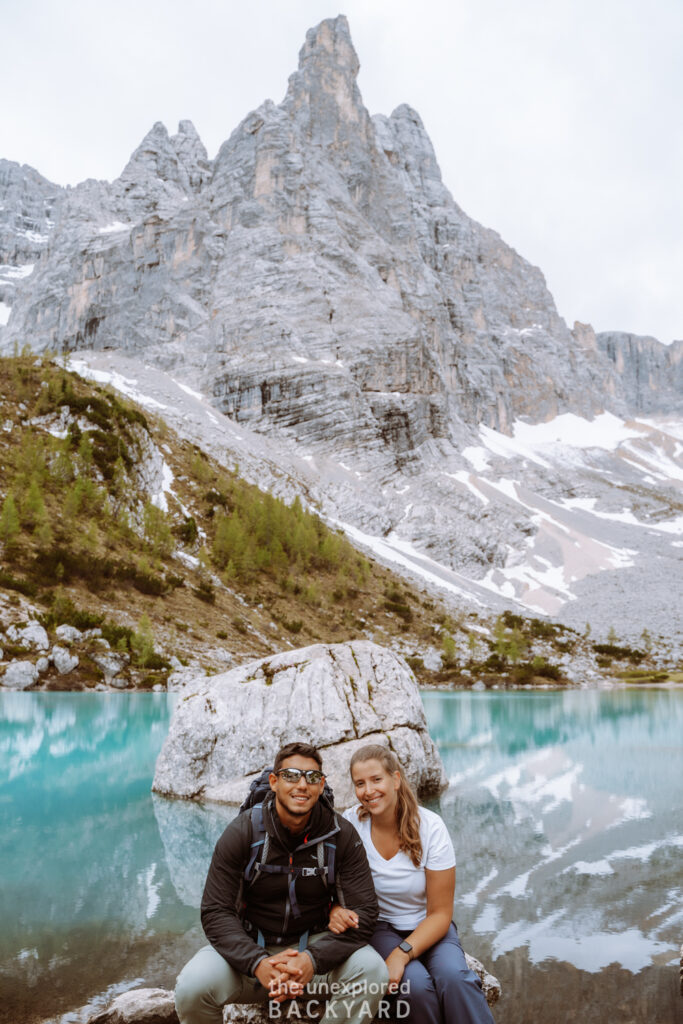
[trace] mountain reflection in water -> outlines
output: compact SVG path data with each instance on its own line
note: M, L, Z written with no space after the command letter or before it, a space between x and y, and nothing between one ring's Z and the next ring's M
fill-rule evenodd
M679 691L595 691L423 694L430 729L443 757L450 784L439 805L455 841L458 862L456 919L467 946L486 959L504 984L504 996L496 1017L507 1022L570 1020L666 1022L682 1019L676 967L683 930L681 855L683 851L683 809L680 802L683 773L683 694ZM553 1016L548 1000L552 990L564 993Z
M653 1024L683 1020L675 964L683 930L681 899L683 692L660 691L423 694L430 730L440 749L452 785L437 804L454 838L458 860L456 919L466 948L483 959L503 983L503 997L494 1014L499 1024L551 1024L568 1021ZM0 694L0 1019L17 1024L54 1016L132 983L170 986L177 969L202 942L196 910L214 841L236 811L152 798L149 791L155 759L167 730L173 700L165 695L21 694Z

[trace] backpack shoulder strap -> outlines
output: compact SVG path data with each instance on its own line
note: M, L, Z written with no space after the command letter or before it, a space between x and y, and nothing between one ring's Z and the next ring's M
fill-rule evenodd
M251 824L252 836L250 848L250 858L244 872L244 880L250 885L258 876L262 864L266 863L269 844L269 837L264 824L262 803L256 803L251 809Z

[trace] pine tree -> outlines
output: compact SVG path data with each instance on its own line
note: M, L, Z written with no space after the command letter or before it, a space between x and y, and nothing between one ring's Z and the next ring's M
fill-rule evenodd
M140 666L145 667L152 659L155 653L154 638L150 620L146 613L141 618L138 625L138 629L134 632L131 638L131 646L136 656L136 661Z
M652 637L647 628L644 628L640 638L640 644L642 648L648 656L652 653L653 647L653 642Z
M11 492L5 497L0 514L0 537L7 550L11 550L14 546L16 539L20 532L20 521L19 516L14 498Z
M454 666L456 659L456 647L455 642L450 633L444 632L442 635L442 653L441 658L443 667L446 668Z
M35 475L31 480L28 490L21 504L21 516L22 522L32 530L35 531L47 523L47 515L41 487Z

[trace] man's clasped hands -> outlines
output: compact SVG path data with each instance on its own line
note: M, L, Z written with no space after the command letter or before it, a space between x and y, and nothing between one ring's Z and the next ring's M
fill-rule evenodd
M313 978L314 969L311 957L305 953L289 948L275 954L261 961L257 966L254 973L258 981L268 991L270 1000L276 1002L280 1002L302 995L306 985Z

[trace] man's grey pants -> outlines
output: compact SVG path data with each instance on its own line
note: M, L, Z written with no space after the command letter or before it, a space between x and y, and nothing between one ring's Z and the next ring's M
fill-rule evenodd
M178 977L175 993L176 1007L181 1024L222 1024L222 1007L229 1003L265 1003L269 993L253 978L242 974L232 968L212 946L204 946L185 966ZM350 955L348 959L325 975L315 975L307 987L308 994L302 997L304 1013L306 1004L310 999L314 1005L327 999L326 1010L319 1024L369 1024L376 1015L388 981L388 974L385 962L370 945L365 945ZM273 1003L272 1008L273 1020L280 1014L283 1024L287 1019L288 1003ZM266 946L265 951L270 954L281 952L283 947ZM309 945L313 944L327 932L310 936Z

